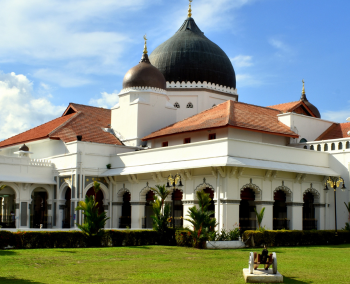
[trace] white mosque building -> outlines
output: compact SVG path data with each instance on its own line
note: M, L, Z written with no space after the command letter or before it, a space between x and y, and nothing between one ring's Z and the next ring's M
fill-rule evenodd
M260 106L239 102L234 69L230 60L221 48L206 37L196 24L189 9L189 15L175 35L159 46L148 56L146 43L140 63L128 71L124 78L122 90L119 95L119 103L111 109L106 109L71 103L60 117L0 142L0 185L7 185L0 193L0 214L2 227L27 230L41 227L54 229L73 228L82 221L81 213L74 210L80 200L84 200L84 196L92 194L93 181L101 182L101 190L98 195L100 210L104 210L110 218L105 228L115 229L128 227L132 229L151 228L151 202L154 194L151 188L158 184L166 184L169 176L179 175L183 186L175 185L167 201L173 203L176 227L189 225L181 217L186 216L188 208L197 204L195 191L202 190L210 194L218 223L218 229L225 228L230 229L239 224L242 229L254 229L256 225L254 209L266 208L263 224L267 229L322 230L335 228L335 205L337 205L337 228L343 228L348 217L344 202L350 202L349 189L342 190L342 183L338 184L336 203L331 185L325 191L325 184L329 177L342 177L345 185L349 185L350 139L350 123L338 123L322 119L316 107L307 100L304 85L300 100L272 106Z

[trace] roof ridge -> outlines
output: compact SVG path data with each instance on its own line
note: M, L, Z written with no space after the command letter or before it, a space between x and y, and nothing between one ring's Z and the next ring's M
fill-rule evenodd
M31 128L27 130L17 134L17 135L12 136L4 140L0 141L0 143L4 142L12 138L14 138L25 133L43 126L48 124L58 119L60 119L64 116L60 116L60 117L55 118L45 123L39 125L35 127ZM43 137L45 137L44 135Z
M269 106L263 106L252 104L242 102L234 101L232 102L240 104L248 105L261 108L265 109L269 109L274 110L280 112L281 112L280 110L272 108Z
M88 105L75 103L69 103L69 105L73 104L71 105L77 105L89 107L94 108L106 110L110 110L111 109L101 107Z
M296 103L302 101L300 100L296 101L288 102L272 105L268 106L267 107L271 108L275 106L278 106L291 103Z
M66 125L82 113L81 111L76 112L78 113L74 113L74 115L61 124L51 131L48 135L49 137L54 134L54 132L58 131L58 130Z

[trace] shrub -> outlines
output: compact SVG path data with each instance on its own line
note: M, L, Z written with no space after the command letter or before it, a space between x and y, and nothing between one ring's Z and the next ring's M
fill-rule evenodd
M309 231L287 230L283 230L271 231L267 230L263 232L257 231L245 231L243 235L243 240L247 245L252 246L261 246L266 243L269 246L290 246L313 245L322 245L333 244L350 243L350 232L346 231L338 231L338 237L335 237L335 231L315 230Z
M230 230L228 230L222 229L221 232L214 232L210 237L210 241L231 241L238 240L240 235L240 231L239 228L234 228Z
M187 230L176 230L175 234L175 238L177 246L190 247L194 246L193 245L193 240L191 232Z

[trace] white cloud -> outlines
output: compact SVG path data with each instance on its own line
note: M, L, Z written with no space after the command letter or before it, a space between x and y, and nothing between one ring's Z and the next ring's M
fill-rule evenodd
M269 44L277 50L276 55L280 57L287 56L289 56L293 54L293 49L287 44L281 40L276 38L270 38L268 42L269 42Z
M328 111L322 112L321 116L322 118L323 119L341 123L346 122L346 120L349 116L350 118L350 106L349 108L345 110L333 111Z
M232 63L234 68L240 68L253 66L252 57L253 56L243 55L239 55L235 57L230 59Z
M239 87L243 87L247 86L248 87L252 87L259 86L263 84L263 82L252 75L250 74L244 73L246 74L236 74L237 86Z
M45 96L37 97L33 96L33 86L26 76L22 75L16 75L15 73L5 74L0 72L0 105L2 106L0 114L0 140L5 139L22 132L60 116L66 108L65 106L55 106Z
M113 93L109 94L107 92L103 92L101 93L101 97L97 99L90 99L89 104L95 106L106 108L110 108L117 104L119 101L118 91L114 91Z

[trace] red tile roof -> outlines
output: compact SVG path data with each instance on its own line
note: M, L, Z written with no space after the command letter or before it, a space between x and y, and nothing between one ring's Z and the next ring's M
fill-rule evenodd
M276 105L268 106L268 108L271 108L279 110L283 112L283 113L292 112L298 108L299 106L303 106L311 115L315 117L315 115L310 109L303 101L299 100L299 101L284 103Z
M296 133L290 130L289 127L278 121L277 115L282 113L279 110L242 103L229 100L210 109L179 122L154 132L142 139L145 140L153 139L157 137L192 131L196 131L205 129L223 127L227 126L249 130L262 132L290 137L299 137Z
M316 139L316 141L321 140L337 139L342 138L349 138L348 131L350 131L350 122L346 122L348 123L334 123L324 132Z
M62 116L51 121L34 128L22 133L0 142L0 147L4 147L21 144L29 142L48 138L53 139L59 139L65 142L77 141L77 135L82 135L82 141L85 141L98 143L122 145L122 143L113 135L102 130L102 128L108 128L111 121L111 110L83 105L75 104L71 103Z

